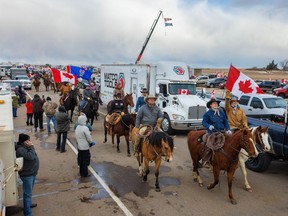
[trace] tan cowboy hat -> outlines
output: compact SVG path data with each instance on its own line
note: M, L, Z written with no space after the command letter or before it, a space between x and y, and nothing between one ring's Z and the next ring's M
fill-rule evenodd
M235 101L239 102L238 97L236 96L231 96L230 101L231 102Z
M144 93L148 93L148 92L147 88L144 88L139 92Z
M147 95L149 96L145 97L145 102L149 101L148 100L148 99L152 99L156 100L158 98L153 95Z
M211 98L213 99L209 99L211 100L207 102L206 107L209 108L210 108L210 106L213 102L217 102L218 103L218 107L221 101L215 100L217 99Z

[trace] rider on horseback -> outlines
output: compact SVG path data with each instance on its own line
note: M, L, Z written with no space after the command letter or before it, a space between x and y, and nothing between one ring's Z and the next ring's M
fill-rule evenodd
M85 90L83 92L83 99L80 104L79 107L79 112L82 110L87 101L91 100L93 97L94 92L90 89L90 85L88 83L85 87Z
M110 110L109 108L108 113L106 117L106 121L109 123L108 126L108 132L111 136L112 132L112 124L114 123L114 119L111 119L112 114L115 113L120 113L122 117L124 114L124 103L122 99L121 98L121 93L117 93L114 97L115 98L111 103ZM115 116L117 117L120 115Z
M63 82L63 83L60 89L60 96L62 96L60 100L60 104L62 104L63 106L64 102L65 98L66 98L71 90L71 87L68 82Z
M210 167L209 166L209 162L211 150L207 145L207 144L214 140L211 138L215 136L210 136L214 133L218 133L225 130L228 135L231 135L231 132L226 115L222 109L219 109L219 105L220 101L218 101L213 98L205 105L210 109L205 113L203 117L202 124L208 131L209 136L206 143L205 148L203 155L202 161L202 165Z
M137 132L135 138L135 147L134 145L135 151L135 156L138 157L138 156L141 151L141 140L144 135L147 134L148 130L155 127L156 126L159 130L163 116L162 112L158 106L156 106L155 102L157 98L152 95L148 95L145 99L146 104L141 107L138 112L136 117L136 121L135 128L137 128Z
M116 96L119 92L121 95L121 99L123 99L125 95L123 88L120 82L116 83L114 91L113 90L114 99L116 99Z

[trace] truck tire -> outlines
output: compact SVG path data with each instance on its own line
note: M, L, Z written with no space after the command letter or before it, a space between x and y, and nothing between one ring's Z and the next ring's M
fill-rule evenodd
M246 165L248 168L249 169L256 172L262 172L267 170L271 162L272 158L270 154L266 153L260 153L257 158L253 159L250 160L250 159L246 161Z
M283 93L279 93L278 96L284 98L285 100L285 94Z
M161 122L161 128L163 131L164 132L170 135L174 134L174 130L171 128L171 124L169 116L166 114L163 116L162 124Z
M213 88L214 86L214 84L212 82L210 85L210 88Z

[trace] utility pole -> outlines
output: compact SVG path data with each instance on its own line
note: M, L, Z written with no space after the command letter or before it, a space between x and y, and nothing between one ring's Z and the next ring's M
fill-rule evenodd
M135 64L138 64L140 60L141 59L145 49L154 30L160 17L162 13L161 9L158 14L156 19L154 21L146 38L140 53L138 56L137 60L136 60Z

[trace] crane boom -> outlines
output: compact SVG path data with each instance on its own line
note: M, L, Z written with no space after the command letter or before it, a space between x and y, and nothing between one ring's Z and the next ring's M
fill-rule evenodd
M155 19L145 40L142 48L135 63L136 64L138 64L140 60L141 59L145 49L154 30L160 17L162 13L161 9L158 14L156 19Z

